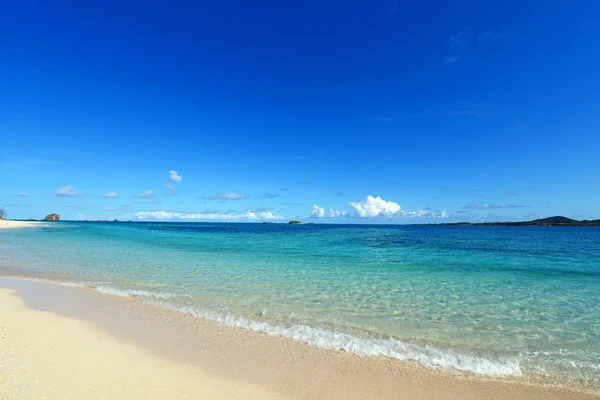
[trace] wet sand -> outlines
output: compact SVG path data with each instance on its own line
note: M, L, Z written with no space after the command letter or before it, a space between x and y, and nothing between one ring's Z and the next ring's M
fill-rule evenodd
M0 277L0 358L0 399L156 398L267 399L600 399L600 397L561 389L480 379L465 375L453 375L425 369L413 363L376 357L361 357L345 352L322 349L294 340L234 327L145 304L135 299L106 295L87 288L68 287L50 283Z

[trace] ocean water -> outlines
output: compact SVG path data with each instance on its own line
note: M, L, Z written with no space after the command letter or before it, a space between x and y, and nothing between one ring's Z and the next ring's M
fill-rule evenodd
M524 380L600 393L600 229L557 227L486 227L176 223L93 223L55 222L42 227L0 230L0 276L4 267L16 268L28 275L68 283L94 286L101 292L125 296L233 325L298 339L319 346L370 355L412 360L428 367L454 373L467 373L512 380Z

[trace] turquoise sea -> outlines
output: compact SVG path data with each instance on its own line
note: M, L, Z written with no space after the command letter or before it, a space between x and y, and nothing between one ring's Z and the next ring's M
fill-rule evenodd
M342 349L362 355L375 355L415 361L429 368L570 387L600 393L600 229L557 227L493 227L326 225L173 223L98 223L54 222L42 227L0 230L0 276L4 267L18 268L26 275L55 280L68 284L95 286L100 292L136 297L144 301L234 325L293 338L324 347Z

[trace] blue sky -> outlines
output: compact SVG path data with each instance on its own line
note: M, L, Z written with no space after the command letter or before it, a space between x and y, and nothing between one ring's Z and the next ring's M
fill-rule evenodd
M262 2L36 2L5 2L0 20L0 172L0 203L14 219L41 218L54 211L66 219L151 219L244 221L310 219L326 222L420 223L459 220L514 220L556 215L578 218L600 218L600 31L598 2L455 2L348 1Z

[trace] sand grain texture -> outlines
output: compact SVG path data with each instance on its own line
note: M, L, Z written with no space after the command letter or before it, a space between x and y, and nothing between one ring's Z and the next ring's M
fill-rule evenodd
M275 395L262 388L249 384L226 380L205 374L190 365L159 357L131 344L120 341L96 329L92 323L45 312L28 309L12 290L0 289L0 390L0 399L243 399L283 399L280 395Z

